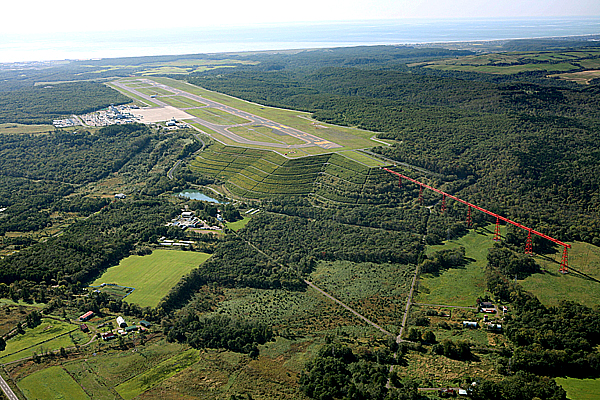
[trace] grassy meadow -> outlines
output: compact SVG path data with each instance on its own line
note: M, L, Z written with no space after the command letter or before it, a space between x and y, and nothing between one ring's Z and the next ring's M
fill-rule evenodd
M144 306L155 307L158 303L179 280L185 275L208 259L210 255L205 253L158 249L148 256L133 255L121 261L119 265L109 269L90 286L97 286L103 283L113 283L123 286L135 288L134 292L126 297L126 301Z
M599 398L600 390L600 378L594 379L560 378L556 378L557 383L566 390L568 399L573 400L596 400Z
M78 332L78 326L62 321L58 321L53 319L43 318L42 323L33 329L25 328L25 333L14 336L6 342L6 348L2 353L2 357L0 357L0 363L5 363L23 358L32 356L34 352L38 354L50 350L57 350L61 347L69 347L74 345L74 339L81 343L87 340L87 335ZM73 338L67 333L73 330Z
M556 305L562 300L572 300L589 306L600 305L600 247L581 242L573 242L569 254L570 274L560 274L558 270L562 257L562 248L555 253L547 256L536 256L536 260L542 268L543 273L531 275L520 283L524 288L537 296L545 305Z
M486 287L484 273L487 262L488 249L493 246L493 226L490 228L472 230L466 235L458 239L447 241L444 245L428 246L427 250L429 254L439 250L456 248L461 246L465 247L466 257L474 260L461 268L453 268L443 271L439 275L427 274L421 275L418 287L418 293L415 301L420 303L461 306L472 306L476 303L476 299L484 294Z
M53 366L32 374L19 381L18 385L28 399L54 399L77 400L86 400L91 398L86 393L71 377L61 366Z

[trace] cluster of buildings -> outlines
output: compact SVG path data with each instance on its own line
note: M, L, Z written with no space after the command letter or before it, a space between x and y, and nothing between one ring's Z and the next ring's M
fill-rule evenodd
M478 302L478 311L481 312L486 313L483 318L482 324L488 331L495 332L502 332L502 324L490 321L487 314L494 314L499 315L499 311L493 303L489 302ZM480 325L480 323L473 321L463 321L462 324L463 328L477 329ZM506 306L502 306L502 312L504 316L508 312L508 308Z
M206 222L195 216L193 211L183 211L179 216L167 224L167 226L172 226L181 228L183 230L190 228L194 228L206 230L220 230L221 228L217 226L209 226Z
M63 128L68 127L79 126L83 125L81 121L77 117L73 115L71 118L53 120L53 125L58 128Z
M137 325L131 325L130 327L122 316L118 316L116 319L116 323L118 328L116 334L113 329L107 332L101 334L102 339L106 341L116 338L117 334L120 335L126 335L130 333L138 330L142 332L148 329L152 324L149 322L144 320L140 321ZM78 318L80 322L85 322L89 321L95 315L93 311L89 311L82 315ZM109 326L112 328L113 324L111 321L100 323L97 327L98 329L103 328ZM83 323L80 327L83 332L88 332L89 328L87 324Z

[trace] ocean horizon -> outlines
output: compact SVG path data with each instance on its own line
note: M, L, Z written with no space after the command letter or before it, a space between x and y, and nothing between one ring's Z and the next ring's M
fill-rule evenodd
M73 60L126 57L258 51L358 46L363 45L386 45L478 41L577 36L600 34L600 17L573 17L567 18L458 19L431 20L388 20L368 21L274 24L230 28L173 28L155 27L142 30L120 31L17 34L0 34L0 63Z

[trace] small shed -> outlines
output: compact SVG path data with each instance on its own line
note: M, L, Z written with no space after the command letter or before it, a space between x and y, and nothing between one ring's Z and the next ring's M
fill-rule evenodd
M462 322L463 328L470 328L474 329L478 328L478 323L473 321L464 321Z
M149 328L152 324L150 322L143 320L139 322L139 325L144 326L142 327Z
M80 327L81 331L84 332L88 332L89 330L88 326L85 324L81 324Z
M94 316L94 312L93 311L89 311L79 317L79 321L83 322L87 321L93 317Z
M119 327L123 328L127 327L127 323L125 321L123 317L119 316L118 316L116 320Z
M103 340L107 341L108 340L114 339L116 337L113 332L109 332L102 334L102 336Z

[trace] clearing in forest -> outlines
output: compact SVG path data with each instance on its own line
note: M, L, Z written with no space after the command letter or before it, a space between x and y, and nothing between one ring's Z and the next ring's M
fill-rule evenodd
M149 255L143 256L134 255L122 260L119 265L109 269L90 286L98 286L104 283L112 283L122 286L135 288L132 294L126 297L127 302L135 303L143 307L155 307L159 302L178 281L185 275L208 259L211 254L190 251L164 250L159 249Z

